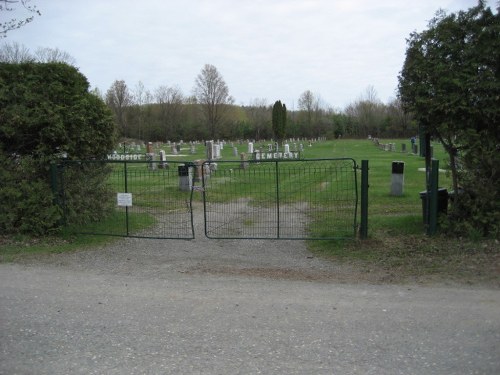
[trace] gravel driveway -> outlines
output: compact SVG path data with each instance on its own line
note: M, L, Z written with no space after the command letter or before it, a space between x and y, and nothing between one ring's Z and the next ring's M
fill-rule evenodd
M38 258L24 264L0 264L0 374L500 374L500 292L493 289L456 287L376 284L348 268L311 256L302 241L212 240L203 238L197 221L197 239L192 241L124 239L104 248Z

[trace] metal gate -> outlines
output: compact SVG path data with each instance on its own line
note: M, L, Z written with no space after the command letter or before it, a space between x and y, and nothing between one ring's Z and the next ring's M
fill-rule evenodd
M64 161L53 167L52 183L56 198L62 208L67 228L78 233L147 238L194 239L194 232L192 210L192 191L189 184L180 186L179 169L185 169L185 164L181 162L168 162L129 160L108 160L106 161Z
M357 186L356 162L352 159L338 159L270 160L243 162L220 161L214 162L205 162L202 167L205 226L205 235L210 238L299 239L330 239L356 236Z
M65 223L72 231L80 233L149 238L192 239L195 235L193 216L193 202L199 201L203 206L203 217L205 234L208 238L279 239L335 239L355 236L357 228L357 207L358 203L356 162L352 159L334 159L278 160L244 161L169 162L128 160L88 161L64 161L53 167L52 182L55 197L63 210Z

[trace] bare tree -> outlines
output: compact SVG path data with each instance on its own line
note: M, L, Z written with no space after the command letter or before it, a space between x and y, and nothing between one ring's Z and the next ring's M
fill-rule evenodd
M394 129L391 129L394 134L399 137L404 136L408 136L415 133L417 131L416 127L413 123L411 114L404 110L402 102L400 98L396 98L389 102L387 110L389 115L393 120L395 124Z
M31 0L0 0L0 12L12 12L15 10L14 6L20 5L31 15L25 18L20 19L14 18L0 23L0 39L7 37L7 32L17 29L33 21L35 15L41 16L41 14L36 7L29 4Z
M2 44L0 48L0 62L11 63L22 63L31 62L46 63L61 62L75 66L77 61L68 53L57 48L45 48L39 47L34 54L25 46L16 42Z
M382 124L386 115L386 106L378 99L377 94L373 86L368 86L364 96L363 95L357 100L348 106L345 111L346 113L353 123L355 129L352 130L353 135L362 136L372 135L377 137L381 136Z
M180 89L177 87L160 86L155 92L155 97L160 109L160 120L165 132L165 141L171 137L177 137L179 134L180 120L183 107L183 95Z
M62 62L75 66L76 64L76 59L74 58L68 53L57 48L39 47L35 53L36 60L39 62L44 63Z
M299 109L304 112L306 118L306 122L307 130L311 128L313 110L314 108L314 99L315 101L314 95L310 90L306 90L299 98L298 105Z
M133 99L126 84L124 80L116 80L108 90L106 94L106 103L112 110L114 112L118 127L124 136L128 136L128 130L126 118L125 114L128 107L130 107L133 103Z
M206 64L196 79L195 83L194 94L199 104L200 104L207 123L209 133L211 137L215 138L218 125L220 125L227 111L228 105L233 104L233 99L229 94L229 90L223 78L214 65Z
M35 62L35 57L31 53L28 48L23 45L16 42L11 43L7 43L3 44L0 48L0 62L7 63L16 63Z
M299 96L298 106L302 113L305 118L306 132L310 135L315 135L319 136L319 134L314 134L319 132L319 128L318 126L321 120L321 102L320 98L313 94L310 90L307 90Z
M146 90L144 85L142 81L139 81L136 85L134 89L133 94L131 94L134 105L134 111L136 115L137 134L140 139L144 139L144 118L145 110L144 106L146 98Z
M259 140L261 137L265 137L270 136L271 128L269 119L270 117L271 108L266 99L255 99L251 102L247 112L248 116L255 130L255 139Z

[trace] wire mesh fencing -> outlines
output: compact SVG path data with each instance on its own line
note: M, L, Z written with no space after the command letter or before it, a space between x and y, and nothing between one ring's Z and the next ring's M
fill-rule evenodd
M283 239L332 239L354 237L356 233L357 191L356 162L352 159L310 159L308 160L264 160L256 162L208 161L197 167L201 179L203 194L205 226L205 235L210 238Z
M194 239L192 209L191 203L192 195L191 184L188 180L189 176L180 176L185 167L182 162L172 162L166 163L154 161L67 161L60 163L55 181L56 196L63 210L65 222L70 231L80 233L152 238Z
M332 239L354 237L357 229L356 218L358 197L357 192L356 164L353 159L304 159L296 160L224 161L171 162L120 160L96 161L65 161L60 163L53 181L54 193L64 214L64 220L69 231L81 233L150 238L193 239L195 235L193 219L193 198L202 202L205 234L208 238L277 239Z

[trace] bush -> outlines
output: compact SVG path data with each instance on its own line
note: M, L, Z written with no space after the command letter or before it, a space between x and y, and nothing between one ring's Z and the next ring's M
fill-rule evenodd
M0 63L0 162L2 166L0 172L0 199L3 211L0 220L0 234L23 232L40 235L57 229L61 223L62 214L54 199L50 184L50 162L60 159L63 154L69 159L102 159L115 144L116 132L111 112L100 98L89 92L89 85L87 80L76 68L63 63L54 63L44 64L38 63L8 64ZM75 205L67 208L74 217L81 216L95 218L103 214L106 196L100 191L87 190L84 203L70 200ZM75 186L82 185L82 181L105 179L104 173L89 175L84 171L71 183Z

